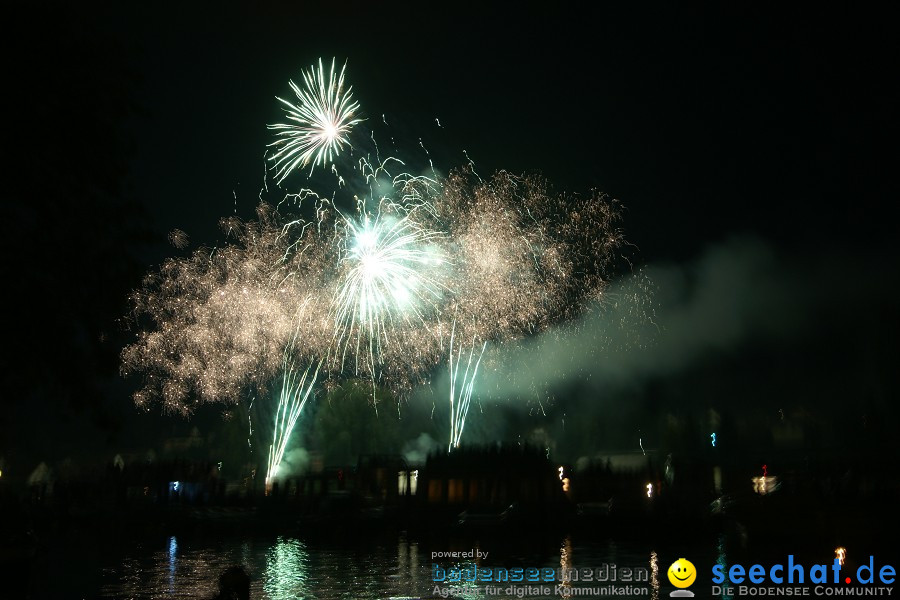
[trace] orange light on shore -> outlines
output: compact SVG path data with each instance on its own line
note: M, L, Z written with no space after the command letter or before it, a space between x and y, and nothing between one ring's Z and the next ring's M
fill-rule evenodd
M569 484L570 480L568 477L564 477L564 466L558 467L559 478L562 483L562 492L569 492Z
M846 549L843 547L839 547L835 549L835 558L839 561L839 565L844 565L846 557Z

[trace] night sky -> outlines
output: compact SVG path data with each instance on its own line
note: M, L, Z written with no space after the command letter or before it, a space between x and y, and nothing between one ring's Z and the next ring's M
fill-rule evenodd
M589 382L568 381L558 389L546 421L510 405L497 411L507 419L472 424L473 440L517 437L540 426L555 433L563 413L588 415L589 430L573 435L573 440L604 439L592 448L629 448L636 431L653 428L662 413L755 406L773 416L779 406L851 429L876 425L875 436L897 434L897 374L892 358L898 338L896 220L898 42L890 17L856 8L788 12L758 7L727 13L645 8L628 14L558 5L534 13L461 4L379 13L352 3L308 10L268 3L255 10L93 14L87 9L13 15L6 59L6 193L3 242L4 326L3 410L0 414L0 459L29 471L38 461L139 451L188 426L181 418L138 413L128 397L133 384L118 377L118 353L135 333L123 329L128 295L154 265L179 252L165 242L175 227L188 233L192 248L224 242L217 220L230 214L251 218L262 186L269 124L282 118L275 96L289 94L288 82L320 57L348 60L347 77L378 140L393 136L412 164L423 161L419 138L442 173L465 164L465 150L479 171L541 172L559 189L582 194L596 188L622 201L631 263L648 271L657 287L662 331L652 352L596 367ZM214 428L219 412L197 416Z

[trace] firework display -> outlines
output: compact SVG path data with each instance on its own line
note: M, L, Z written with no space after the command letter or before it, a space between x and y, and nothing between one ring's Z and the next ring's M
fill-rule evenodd
M352 88L344 89L344 68L337 74L333 60L327 76L320 59L317 70L313 67L303 74L303 87L290 81L290 86L297 98L296 104L278 97L285 107L289 123L271 125L270 129L276 130L278 139L270 145L278 149L271 158L275 163L277 180L281 181L294 169L311 164L310 172L318 165L323 165L333 159L348 142L349 131L361 120L354 116L360 105L352 100Z
M601 193L579 198L554 192L543 178L500 173L482 180L469 165L443 177L428 178L388 172L404 165L394 158L372 164L364 157L355 166L340 169L339 186L354 189L351 209L341 206L333 193L306 188L288 194L278 208L262 203L256 222L222 221L230 243L218 249L200 248L188 257L169 259L134 296L135 318L145 328L123 353L123 373L141 373L144 384L134 397L139 407L158 400L167 411L188 413L202 403L235 403L280 382L267 475L275 478L293 428L305 404L315 396L317 387L349 377L364 378L401 396L442 368L449 368L451 421L448 449L459 446L483 354L489 345L533 334L571 318L602 292L610 265L622 241L617 204ZM290 125L275 125L274 174L279 183L297 168L336 161L341 148L350 147L358 106L344 87L344 69L325 73L321 63L304 74L304 88L292 84L298 103L287 103ZM188 242L184 232L174 232L170 240L179 248ZM307 207L314 200L314 216L298 217L299 208Z

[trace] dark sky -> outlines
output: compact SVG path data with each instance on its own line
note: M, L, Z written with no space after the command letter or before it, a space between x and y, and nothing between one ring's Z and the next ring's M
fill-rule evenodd
M321 14L271 9L233 15L207 14L201 19L121 17L116 32L135 47L140 84L137 100L147 112L135 127L134 183L162 227L201 231L215 214L231 211L234 191L241 207L253 207L262 176L264 145L272 139L265 125L281 117L274 96L288 94L287 80L321 56L348 60L348 76L366 115L376 124L386 114L394 132L424 144L445 159L444 170L459 165L465 149L482 170L541 171L561 188L580 192L595 187L623 200L629 210L627 229L646 259L692 256L707 244L735 232L754 232L785 247L824 242L877 243L893 231L886 216L895 123L897 44L885 18L852 12L766 14L762 11L733 14L643 11L635 14L581 13L573 9L541 14L447 10L447 14Z
M458 4L404 11L342 3L307 10L268 2L256 9L93 14L87 9L15 15L7 58L8 182L13 183L5 204L4 286L11 301L3 331L16 356L4 369L5 392L0 456L35 456L36 445L58 458L87 447L104 452L134 437L172 428L170 420L135 414L116 374L118 351L129 336L117 324L144 272L175 251L163 241L174 227L188 232L193 245L219 243L218 218L235 212L250 217L263 179L265 146L272 138L266 126L282 116L274 96L289 94L287 83L320 57L348 60L347 77L372 127L390 122L390 131L415 160L420 137L442 171L464 164L465 149L479 170L541 171L560 189L584 193L595 187L622 201L635 264L699 273L690 267L738 236L761 246L780 270L767 285L799 281L800 292L786 294L809 309L801 343L821 348L823 338L846 351L827 360L852 364L859 348L888 346L877 333L879 323L896 332L896 210L898 42L889 16L857 7L788 12L754 7L726 13L644 7L630 12L555 3L536 12ZM785 344L768 337L754 357ZM894 378L884 382L886 402L895 402ZM842 380L849 387L860 372L853 367ZM807 377L818 373L815 360L802 368ZM730 298L738 315L745 298Z

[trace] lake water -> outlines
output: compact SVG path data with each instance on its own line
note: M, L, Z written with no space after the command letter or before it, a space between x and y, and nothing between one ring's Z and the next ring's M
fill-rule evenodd
M459 589L459 583L435 582L434 563L447 573L453 567L512 568L593 569L616 564L618 581L572 583L574 587L591 587L605 593L571 597L602 597L667 598L673 589L665 573L673 561L685 556L698 567L697 596L708 597L711 565L729 563L729 540L723 535L710 535L695 539L664 542L611 540L580 540L577 534L519 533L514 537L493 534L416 539L403 532L362 537L346 533L305 538L299 535L196 534L168 535L87 534L71 532L43 548L27 576L30 581L26 595L35 598L212 598L217 594L218 576L231 565L242 565L250 575L252 599L363 600L397 598L436 598L449 597L470 599L561 598L569 591L556 583L513 583L477 583L475 588ZM481 559L432 558L433 552L465 552L488 553ZM646 569L647 581L623 581L623 569ZM830 548L821 548L821 559L831 561ZM618 590L600 589L613 584ZM543 591L534 586L550 586Z

